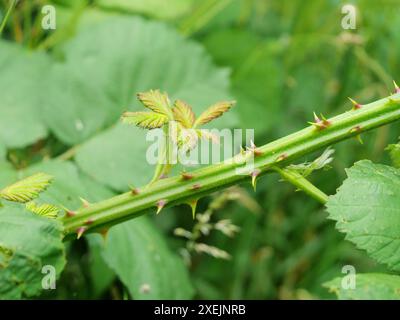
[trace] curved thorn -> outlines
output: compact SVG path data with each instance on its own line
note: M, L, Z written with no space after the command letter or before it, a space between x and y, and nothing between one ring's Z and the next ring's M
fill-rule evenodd
M257 169L255 170L250 174L252 178L252 184L254 191L256 191L256 187L257 177L260 175L261 171Z

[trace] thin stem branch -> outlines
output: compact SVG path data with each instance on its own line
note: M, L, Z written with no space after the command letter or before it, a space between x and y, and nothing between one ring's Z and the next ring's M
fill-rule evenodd
M391 96L346 112L328 120L324 128L313 125L297 132L257 148L257 153L250 151L236 155L232 159L191 172L192 178L188 180L180 176L159 180L150 187L134 193L130 192L93 204L89 207L78 210L75 215L67 215L61 220L64 224L65 232L68 236L84 231L102 231L116 224L139 216L154 210L160 201L167 206L172 206L190 201L239 183L251 181L256 172L258 177L270 172L276 167L283 168L294 161L306 155L344 140L352 138L362 133L382 126L400 119L400 93ZM243 170L254 156L254 170L246 174L238 174L238 170ZM321 202L324 197L320 194Z
M325 204L328 200L328 196L324 192L319 189L303 176L299 173L295 171L287 169L282 169L278 167L274 167L273 170L279 173L284 179L316 200L323 204Z
M11 3L1 24L0 27L0 36L1 36L5 28L7 22L11 14L11 13L15 6L17 2L17 0L11 0Z

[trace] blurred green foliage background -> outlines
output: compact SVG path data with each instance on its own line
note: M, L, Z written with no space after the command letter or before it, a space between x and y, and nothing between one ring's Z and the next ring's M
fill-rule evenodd
M0 97L14 106L11 111L0 106L0 155L3 162L18 170L61 156L81 177L91 177L96 185L85 186L97 200L127 189L130 184L141 186L152 176L152 168L145 162L144 155L147 145L143 131L116 124L122 111L141 108L134 96L136 92L153 88L167 91L173 97L188 100L198 113L208 104L227 98L237 99L237 106L218 123L218 127L254 128L258 146L305 127L315 111L331 117L351 108L349 96L363 104L387 95L393 90L392 80L400 80L400 32L400 8L397 0L357 0L343 2L338 0L97 0L93 1L79 0L22 0L13 12L0 43ZM343 265L352 264L358 272L383 270L337 232L320 205L274 175L260 179L254 195L250 185L242 185L249 197L256 200L260 208L254 211L254 205L243 205L243 201L231 202L213 216L213 220L230 219L242 230L231 239L215 232L203 241L226 251L232 256L230 260L217 259L203 254L194 256L189 271L195 299L289 299L334 298L321 284L340 275ZM91 238L69 244L68 263L55 294L43 296L50 298L127 298L127 291L101 259L98 240ZM357 160L367 158L376 162L389 163L384 147L397 141L399 130L394 124L364 135L362 146L355 140L335 145L335 159L330 170L313 174L312 181L328 194L333 194L345 176L344 170ZM182 206L150 218L158 235L164 237L172 251L177 252L186 243L172 234L176 227L191 229L194 223L189 208ZM45 31L39 27L43 16L40 10L44 4L54 4L57 14L57 29ZM341 8L347 2L357 7L356 30L343 30ZM9 1L0 0L0 16L4 16ZM205 211L211 198L200 201L199 211Z

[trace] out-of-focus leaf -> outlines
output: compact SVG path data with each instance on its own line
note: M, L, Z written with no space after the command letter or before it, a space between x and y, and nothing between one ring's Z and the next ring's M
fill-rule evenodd
M109 18L106 21L84 29L60 51L65 57L65 63L55 66L50 81L61 82L61 77L65 77L65 86L53 86L44 107L44 117L48 125L60 140L68 144L80 143L95 133L118 120L123 110L130 109L138 109L139 103L136 99L136 93L156 89L168 92L171 96L185 99L194 106L195 110L202 110L206 105L228 97L228 78L226 70L217 70L201 47L186 40L174 31L159 23L147 22L140 18ZM214 125L231 126L236 123L235 113L230 113Z
M231 66L234 70L232 77L232 91L237 102L237 111L241 120L242 126L248 128L254 128L256 135L263 134L266 130L270 130L272 126L279 122L279 117L283 115L280 109L282 98L279 93L283 86L283 73L281 60L278 55L279 51L275 42L267 42L263 41L253 34L239 30L229 29L213 33L205 40L205 45L215 58L218 63L223 66Z
M115 9L131 13L138 13L147 15L155 18L164 19L171 19L176 18L187 12L191 7L194 1L195 0L171 0L167 1L163 0L145 0L147 1L139 0L96 0L96 2L100 7L106 8Z
M170 251L159 232L146 217L141 217L121 224L110 229L103 253L104 258L108 264L115 272L127 288L134 299L190 299L193 295L193 289L189 279L188 273L180 257Z
M65 265L64 248L62 240L62 227L60 223L56 221L34 215L23 210L23 209L6 206L0 210L0 299L16 299L25 298L40 294L43 290L42 283L43 279L49 271L42 268L46 266L53 267L55 272L54 276L59 277Z
M95 297L100 296L111 284L114 280L116 276L114 272L110 269L102 257L102 253L105 242L101 235L97 234L90 234L86 236L86 238L90 250L89 257L89 271L91 278L92 290Z
M77 153L76 160L80 168L89 175L105 185L109 186L116 190L128 190L130 185L135 186L140 186L150 181L153 174L151 165L146 162L146 151L149 145L146 141L146 131L130 126L120 124L115 127L110 129L88 141Z
M331 196L327 204L327 210L329 213L329 218L335 220L338 230L346 234L346 239L354 243L358 248L366 250L371 257L395 270L400 270L400 255L398 251L400 244L400 240L399 236L400 230L400 170L395 168L383 165L375 164L367 160L357 162L352 168L347 170L348 177L335 195Z
M396 275L383 274L375 273L377 274L370 273L372 274L355 274L355 289L342 286L343 278L337 278L324 284L329 290L337 295L340 300L400 300L400 277Z
M4 41L0 41L0 86L1 90L0 105L0 138L7 147L24 147L35 142L40 139L46 137L47 131L45 126L41 118L40 108L43 102L44 84L44 79L46 76L49 62L45 55L36 53L28 52L21 47Z

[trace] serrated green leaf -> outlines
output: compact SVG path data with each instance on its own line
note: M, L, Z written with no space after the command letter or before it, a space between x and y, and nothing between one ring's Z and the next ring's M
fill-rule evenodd
M50 218L56 218L59 212L60 212L60 208L56 206L49 204L37 204L33 201L26 203L26 208L27 210L40 216L42 216Z
M169 97L168 97L167 93L162 93L158 90L149 90L149 91L136 94L140 102L147 108L153 111L153 112L168 116L171 114Z
M355 288L353 289L342 285L343 278L340 277L325 283L324 282L324 287L328 288L329 291L335 293L340 300L400 300L400 276L386 274L373 273L369 274L355 274Z
M398 250L400 243L400 170L385 165L375 164L368 160L364 160L356 163L352 168L346 170L348 177L344 182L335 195L330 197L326 207L329 214L329 218L335 220L337 229L346 234L346 239L354 243L358 248L366 250L368 254L379 262L388 265L391 269L400 271L400 254Z
M399 168L400 168L400 144L391 144L385 149L388 150L394 167Z
M113 227L109 232L103 254L104 259L115 272L127 288L134 299L190 299L193 295L193 289L191 285L187 271L180 257L170 251L165 241L158 231L147 217L141 217Z
M178 121L184 128L192 128L194 124L195 120L195 115L191 107L185 102L181 100L176 100L173 109L172 109L174 117L174 120Z
M125 112L122 116L122 120L124 123L131 124L144 129L153 129L161 127L168 122L168 117L163 114L152 112L144 112L138 111L140 112Z
M50 266L54 267L56 277L59 277L65 265L65 258L64 245L62 239L62 227L60 222L37 216L27 212L20 208L15 208L8 206L0 209L0 246L4 255L0 267L0 299L17 299L30 297L44 293L42 286L43 277L47 274L42 272L44 266Z
M222 101L224 102L219 102L211 106L206 110L197 118L195 122L194 127L197 127L208 123L220 117L226 112L227 112L232 108L235 103L234 101Z
M31 176L21 180L1 190L0 191L0 198L10 201L24 203L28 202L38 197L40 193L44 191L50 184L53 178L53 177L47 174L43 173L38 173Z

